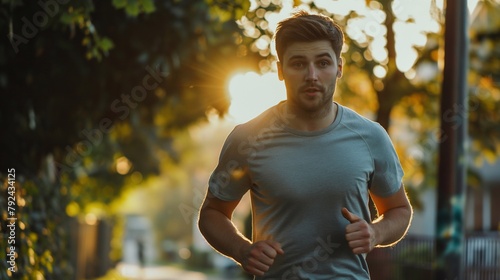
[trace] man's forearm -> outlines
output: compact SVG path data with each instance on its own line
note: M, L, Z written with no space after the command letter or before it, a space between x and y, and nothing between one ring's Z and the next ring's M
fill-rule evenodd
M377 247L384 247L393 245L403 238L407 231L409 227L412 217L412 210L410 206L404 206L395 208L389 210L374 221L372 225L375 231L377 240L376 239Z
M242 255L245 247L251 246L251 241L244 237L231 221L231 220L219 211L212 209L201 209L198 224L200 231L211 246L216 250L222 254L232 258L240 264L242 260Z

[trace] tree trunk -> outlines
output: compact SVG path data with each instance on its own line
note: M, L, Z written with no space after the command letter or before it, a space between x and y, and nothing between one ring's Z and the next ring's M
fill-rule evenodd
M386 38L387 42L386 47L388 55L387 69L387 73L385 77L382 81L383 85L382 89L376 90L377 98L379 104L376 121L387 131L390 126L390 117L393 107L398 103L401 98L409 93L409 91L404 90L411 86L403 73L398 70L396 63L395 36L393 28L395 18L391 6L392 1L390 0L379 1L383 5L383 10L386 15L386 19L384 23L387 31Z

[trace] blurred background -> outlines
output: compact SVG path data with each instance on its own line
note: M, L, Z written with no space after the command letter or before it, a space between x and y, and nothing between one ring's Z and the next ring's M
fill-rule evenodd
M435 250L438 185L438 148L443 135L439 121L449 113L440 111L444 50L445 1L376 0L234 0L122 0L104 1L82 0L2 0L0 6L0 93L0 163L1 197L0 279L249 279L233 262L215 253L200 235L196 225L198 209L206 192L208 178L215 166L223 141L235 125L246 121L285 98L284 85L277 79L273 35L277 23L297 8L329 15L345 28L346 40L343 51L344 75L338 85L335 100L380 123L390 133L405 170L404 181L415 210L413 222L407 237L394 248L373 250L368 256L373 279L423 279L430 276L436 264ZM468 38L467 103L452 108L453 117L467 122L466 187L462 196L460 224L464 231L445 233L463 235L459 264L463 267L464 279L500 279L500 133L500 0L468 0ZM235 213L235 223L246 234L249 229L249 200L246 196ZM15 257L11 257L11 245L10 240L15 240ZM15 227L7 227L14 219Z

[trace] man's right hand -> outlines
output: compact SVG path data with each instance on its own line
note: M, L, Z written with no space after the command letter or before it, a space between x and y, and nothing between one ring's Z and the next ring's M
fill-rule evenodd
M242 259L240 263L245 271L251 274L258 276L262 276L268 271L270 267L273 263L278 254L282 255L284 252L281 247L281 244L277 242L268 240L263 240L265 241L260 241L250 244L243 249Z

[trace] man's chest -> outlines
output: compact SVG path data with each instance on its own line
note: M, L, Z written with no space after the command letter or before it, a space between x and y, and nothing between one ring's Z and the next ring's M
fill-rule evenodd
M254 190L259 192L263 197L296 199L300 200L305 197L342 196L353 194L366 193L373 168L373 161L369 150L364 141L355 137L333 138L320 137L316 138L288 139L274 139L261 147L248 161L249 171L252 181Z

